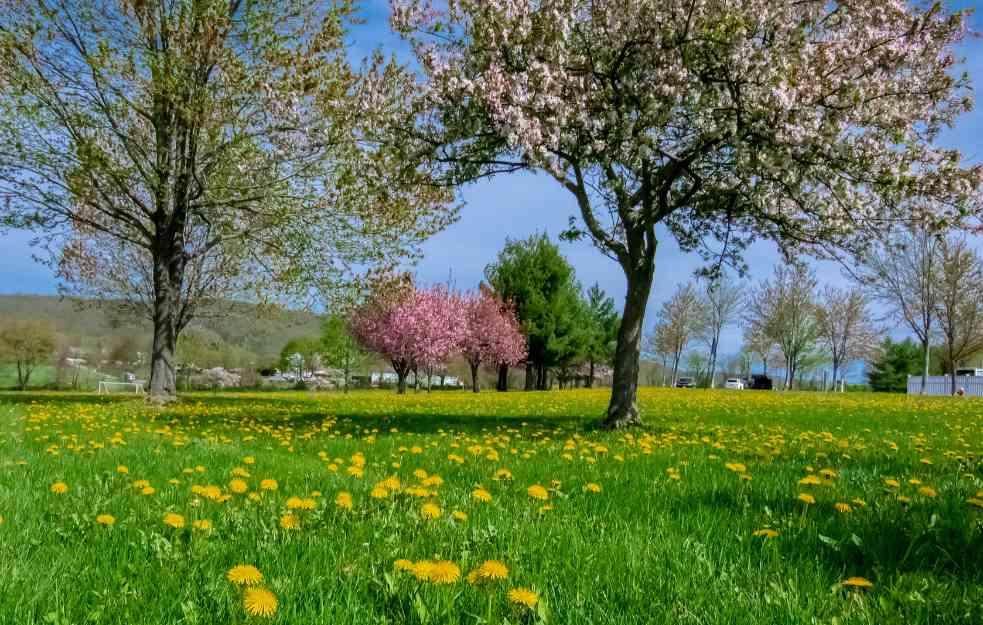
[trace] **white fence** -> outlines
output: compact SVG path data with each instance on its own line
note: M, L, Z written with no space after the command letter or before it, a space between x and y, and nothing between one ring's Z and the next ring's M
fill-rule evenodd
M949 375L943 376L927 376L925 395L947 396L952 394L952 380ZM956 376L956 388L965 390L967 396L983 397L983 376ZM921 376L907 376L907 394L912 395L921 394Z

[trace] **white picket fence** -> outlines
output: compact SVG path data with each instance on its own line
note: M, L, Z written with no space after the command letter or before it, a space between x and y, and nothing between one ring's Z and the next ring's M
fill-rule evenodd
M950 376L929 376L926 380L926 395L947 396L951 394L952 386ZM956 389L964 388L966 396L983 397L983 376L956 376ZM909 375L907 379L907 394L916 395L921 393L921 376L913 376Z

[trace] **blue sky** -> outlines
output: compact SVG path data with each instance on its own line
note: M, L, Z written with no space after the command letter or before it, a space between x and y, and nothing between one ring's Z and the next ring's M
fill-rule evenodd
M461 198L465 204L460 221L425 243L424 258L415 269L419 281L423 283L444 282L451 276L459 288L472 288L481 280L484 268L501 249L507 237L520 238L544 231L555 237L577 211L571 195L543 175L516 174L478 183L462 189ZM56 280L49 269L32 259L31 233L13 232L0 236L0 293L56 293ZM623 273L616 264L599 253L588 243L561 243L561 249L576 269L578 279L586 286L596 282L621 305L625 290ZM351 36L352 56L359 59L378 46L405 58L407 47L390 33L388 27L388 0L363 0L363 15L367 23L356 27ZM650 301L647 325L651 325L656 309L679 282L689 279L701 263L698 257L681 253L670 236L662 236L657 258L656 282ZM955 128L944 135L942 143L962 149L968 163L978 163L982 156L978 142L983 126L983 103L978 103L978 109L962 117ZM769 274L778 257L771 243L758 243L748 251L747 259L753 276ZM972 37L960 52L966 57L965 67L976 85L983 85L983 41ZM828 264L816 265L821 281L835 283L844 281L837 266ZM731 327L723 338L722 352L736 352L740 343L740 329ZM983 30L983 20L978 13L970 20L973 31ZM960 2L954 6L976 6L975 2Z

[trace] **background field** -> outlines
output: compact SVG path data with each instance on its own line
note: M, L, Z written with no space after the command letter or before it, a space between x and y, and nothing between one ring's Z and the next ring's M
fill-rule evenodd
M273 622L286 623L983 623L983 466L983 403L949 398L656 390L641 393L647 427L619 434L596 430L607 391L544 393L335 394L191 395L160 413L134 401L54 394L0 395L0 623L252 623L225 572L238 563L255 564L280 602ZM442 586L394 569L395 560L453 560L463 579ZM501 560L509 569L507 580L473 588L462 577L487 559ZM534 609L509 603L506 592L521 585L540 594ZM290 497L313 500L314 510L287 510ZM179 513L187 523L181 530L163 524L164 514ZM873 583L866 591L840 585L854 575ZM387 497L372 498L373 487L393 476ZM300 529L284 529L279 519L289 513L300 519ZM440 517L428 520L421 512L425 502L438 504ZM526 490L537 483L547 489L548 501L531 497ZM352 510L335 505L340 492L351 493ZM493 496L487 504L472 498L479 485ZM205 486L218 486L222 502L203 494ZM112 514L116 524L99 526L98 514ZM212 523L210 532L190 526L202 518ZM63 495L49 491L57 480L69 486ZM262 479L276 479L277 490L262 490ZM234 479L245 481L246 492L234 494ZM774 538L753 535L764 528L778 533ZM512 479L494 479L505 468Z

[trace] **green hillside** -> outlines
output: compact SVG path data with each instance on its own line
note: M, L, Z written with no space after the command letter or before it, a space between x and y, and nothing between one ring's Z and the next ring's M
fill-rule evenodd
M82 349L89 352L98 351L108 356L114 349L121 350L124 343L130 345L137 351L149 351L151 328L149 322L140 318L116 319L111 310L94 302L54 296L26 295L0 295L0 321L29 319L46 321L52 324L62 337L65 345ZM226 344L254 356L258 362L275 358L284 344L294 338L319 335L320 323L316 314L305 311L272 310L248 304L232 303L226 308L232 313L222 317L202 319L193 324L190 330L206 336L217 336Z

